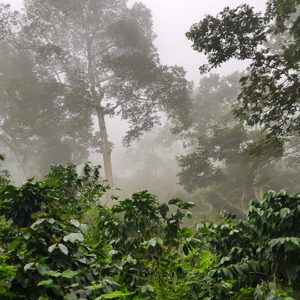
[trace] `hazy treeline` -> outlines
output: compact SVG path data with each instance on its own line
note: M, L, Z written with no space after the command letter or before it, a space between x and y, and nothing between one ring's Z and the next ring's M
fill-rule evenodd
M113 185L122 189L115 194L126 196L139 189L147 189L165 199L178 195L187 200L192 200L206 209L229 210L240 215L245 215L250 199L260 199L266 190L286 188L293 193L299 190L299 139L291 130L285 138L268 132L268 126L277 133L276 121L271 118L267 126L262 123L246 122L247 116L239 117L237 113L241 108L240 90L245 93L245 80L252 80L251 65L244 73L237 72L225 77L213 73L204 75L197 86L185 79L185 72L182 68L165 66L160 63L158 53L153 44L155 34L152 29L151 12L143 5L139 3L129 7L126 1L50 1L26 0L24 12L13 12L9 6L1 4L0 77L1 150L6 156L17 182L33 176L38 177L46 172L51 164L72 162L79 165L89 159L92 152L102 153L103 159L103 176ZM116 115L130 124L123 142L127 147L118 151L112 164L111 156L113 145L109 140L106 125ZM272 33L273 39L257 41L277 57L284 43L293 42L292 35L284 30ZM194 48L200 51L206 48L202 41L198 46L196 33L209 34L209 28L204 27L207 21L214 21L211 16L194 26L187 36L195 41ZM221 63L210 56L212 67ZM226 9L223 18L230 18L230 13ZM250 13L246 5L240 11ZM252 52L255 46L247 45ZM292 15L290 25L296 17ZM298 120L292 125L294 130ZM99 165L100 160L92 161ZM251 91L246 95L249 99Z
M183 67L162 65L155 45L151 12L142 3L128 4L128 0L24 0L24 10L15 13L8 5L0 4L0 299L65 300L141 299L150 300L188 299L215 300L253 299L258 300L300 300L300 156L299 152L300 136L300 0L267 0L265 12L259 12L245 3L235 8L226 7L216 16L207 15L186 32L194 50L206 55L207 63L200 66L201 80L196 84L187 80ZM113 117L126 121L127 131L123 137L123 149L115 151L107 126ZM214 70L232 59L249 62L247 69L221 77ZM18 185L11 178L3 163L12 170ZM84 162L93 158L93 165Z

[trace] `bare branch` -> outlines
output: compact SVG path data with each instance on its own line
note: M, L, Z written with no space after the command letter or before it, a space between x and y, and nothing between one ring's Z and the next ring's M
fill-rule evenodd
M92 59L96 58L96 57L101 55L107 51L115 46L115 44L112 44L103 49L99 52L93 55L92 58Z
M112 75L110 76L100 80L98 80L99 83L103 83L103 82L107 81L116 77L115 75Z

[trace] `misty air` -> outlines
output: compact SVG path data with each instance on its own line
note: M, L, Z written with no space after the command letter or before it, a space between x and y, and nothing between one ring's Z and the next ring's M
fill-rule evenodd
M153 299L160 300L247 300L300 300L300 14L300 0L213 0L209 2L192 0L0 0L0 299L53 300Z

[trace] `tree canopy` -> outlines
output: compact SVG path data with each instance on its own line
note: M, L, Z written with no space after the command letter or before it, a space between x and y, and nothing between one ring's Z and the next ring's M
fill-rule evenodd
M251 126L258 126L268 132L269 136L274 135L280 137L299 134L300 129L299 100L300 96L299 71L300 46L299 25L299 0L288 0L282 1L268 0L265 14L255 12L253 8L245 4L233 9L227 7L215 17L208 15L199 24L194 24L186 35L193 43L193 47L196 51L203 52L207 55L208 63L200 68L202 72L206 72L233 58L240 60L249 60L250 64L245 75L241 79L241 90L234 111L235 115L242 121Z
M88 133L92 124L91 120L84 118L84 114L82 113L81 121L78 116L75 121L73 116L69 116L70 106L66 105L62 106L61 96L65 94L65 90L63 85L53 78L49 79L41 78L36 74L33 59L31 54L23 50L14 48L11 44L3 40L0 44L0 67L1 71L0 78L0 109L1 125L0 140L3 148L9 149L10 154L17 162L18 167L24 174L24 179L30 175L36 176L47 171L50 165L69 161L75 163L81 163L83 159L87 158L89 144L90 144Z
M173 122L175 128L183 127L188 123L189 95L192 86L185 78L185 71L179 66L170 67L161 64L156 49L153 44L155 36L152 29L151 13L143 4L137 3L129 7L126 0L78 1L54 1L27 0L25 4L24 14L14 13L6 6L2 6L2 21L1 38L12 47L22 51L32 59L34 74L39 82L55 82L62 90L55 96L60 102L60 108L69 130L78 133L76 143L83 145L88 149L94 149L102 153L106 178L113 187L111 156L113 145L109 140L106 123L109 117L118 115L129 123L129 129L124 139L124 143L129 145L133 139L139 138L142 133L151 129L155 124L159 124L159 113L164 111ZM93 129L95 119L98 120L99 131L95 133ZM82 128L77 132L77 128L82 122ZM68 138L62 134L61 140Z
M249 200L254 199L261 199L264 190L287 188L296 192L299 187L298 183L299 177L297 170L300 161L297 152L299 146L297 137L285 143L276 137L266 139L266 135L257 130L245 126L235 119L232 113L232 107L240 90L239 78L243 75L237 72L223 78L215 73L201 79L197 93L194 98L191 119L191 126L181 134L186 150L186 154L179 156L178 161L181 170L178 175L180 184L189 192L200 191L201 198L213 205L214 209L219 210L226 209L240 215L247 215Z
M99 128L97 149L103 154L106 177L112 185L112 177L111 156L112 146L108 139L105 117L119 115L130 123L130 127L125 138L127 143L136 138L159 122L158 111L165 111L175 120L184 120L175 117L180 113L183 117L190 88L190 83L184 78L185 72L181 67L168 67L160 64L158 54L153 44L154 34L152 30L152 23L150 11L143 4L138 3L129 8L126 1L66 1L62 2L52 0L46 1L32 0L24 2L28 24L24 28L26 38L36 50L37 61L40 67L49 68L55 76L69 88L70 97L76 97L80 103L77 112L80 116L82 106L98 119Z

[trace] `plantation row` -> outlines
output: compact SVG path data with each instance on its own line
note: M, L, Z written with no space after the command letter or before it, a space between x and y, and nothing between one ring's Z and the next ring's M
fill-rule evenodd
M43 181L29 180L20 187L13 186L4 171L1 176L0 205L1 220L0 285L1 299L99 299L262 299L300 299L300 194L292 197L283 191L278 194L267 192L261 202L251 202L247 219L242 221L227 213L222 213L219 221L212 224L201 223L195 228L184 227L185 219L191 217L189 210L193 207L193 203L185 203L178 199L173 199L166 204L159 204L154 196L145 191L140 192L110 208L99 205L101 198L108 187L99 183L99 168L84 167L82 175L78 175L74 165L53 167Z

